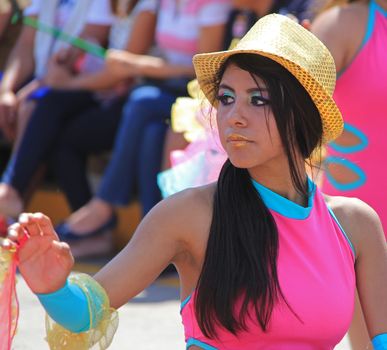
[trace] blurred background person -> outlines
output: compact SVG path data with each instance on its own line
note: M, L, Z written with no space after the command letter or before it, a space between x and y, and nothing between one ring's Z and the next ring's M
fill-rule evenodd
M35 105L33 100L38 98L45 90L36 91L46 74L50 61L57 61L64 65L70 70L76 71L75 64L81 51L69 46L69 44L52 34L56 31L62 31L71 37L80 35L102 45L106 44L107 37L112 20L108 0L86 0L78 3L72 0L61 1L33 0L30 5L24 10L24 14L30 22L24 25L20 35L8 58L0 88L0 127L5 137L10 140L14 140L17 135L21 135L25 120ZM18 123L21 130L16 131ZM38 31L32 24L38 27Z
M22 25L22 9L29 5L29 0L22 0L18 1L14 0L12 1L5 1L1 2L0 7L0 81L2 76L2 72L6 63L6 60L19 35Z
M335 60L338 77L334 97L344 117L345 125L343 135L330 145L325 163L325 177L322 190L329 195L339 195L359 198L374 208L380 217L385 230L387 226L387 204L385 179L387 170L383 160L387 152L387 143L385 139L384 131L387 127L387 101L385 92L387 87L387 67L386 63L387 51L387 2L383 0L359 1L350 2L330 2L313 23L311 30L327 45ZM365 349L369 343L369 338L358 303L350 333L350 338L354 350Z
M119 122L123 105L131 82L111 75L101 59L88 55L84 61L91 61L94 66L93 71L85 71L74 75L62 64L51 62L49 71L43 81L51 89L39 99L25 130L19 147L14 151L3 175L0 187L4 188L4 193L10 192L18 194L12 197L13 205L9 209L10 197L0 197L0 207L4 207L3 214L15 217L19 214L18 210L25 205L26 193L30 192L31 181L42 164L49 164L53 153L58 156L54 163L66 171L58 177L68 176L71 183L71 189L64 188L72 210L76 210L90 199L91 195L87 177L86 163L88 154L111 150ZM153 41L156 3L154 0L130 1L110 1L115 14L110 35L110 47L126 49L139 54L147 52ZM64 157L53 151L56 145L61 143L61 139L71 143L74 139L79 143L75 158Z
M141 77L142 81L133 88L124 107L121 123L116 137L111 159L105 172L96 195L84 206L71 215L57 230L63 240L70 242L72 246L82 244L80 237L87 248L94 239L106 233L106 229L114 227L116 221L114 211L116 206L126 205L136 196L136 188L142 209L144 215L162 198L157 183L157 175L160 170L164 139L172 104L178 96L186 95L186 85L194 75L192 60L193 55L198 52L215 51L221 49L224 35L224 28L230 9L230 2L226 0L185 1L161 0L159 7L155 37L157 56L149 55L136 55L125 51L109 50L107 58L107 66L112 75L122 77ZM72 185L68 182L67 188Z
M59 64L72 74L76 74L81 59L82 51L71 46L59 38L58 40L51 31L61 30L71 37L82 36L102 45L106 43L112 19L109 0L89 0L77 2L71 0L61 1L33 0L30 6L25 9L24 14L38 26L38 30L29 24L25 24L17 41L8 59L0 86L0 128L6 138L10 141L14 140L13 154L15 154L27 123L36 103L48 90L40 86L50 73L51 67ZM22 194L9 185L14 175L13 169L8 166L0 188L0 213L9 216L17 216L22 208ZM14 163L14 157L11 157L10 164ZM42 26L51 30L43 30ZM83 69L89 69L84 66ZM66 101L70 103L75 101Z

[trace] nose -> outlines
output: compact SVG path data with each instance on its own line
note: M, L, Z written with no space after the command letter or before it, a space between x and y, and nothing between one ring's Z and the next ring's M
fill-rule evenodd
M230 126L235 127L240 127L238 128L245 127L247 124L247 120L245 116L244 110L240 102L237 100L234 104L232 108L228 111L227 116L227 121Z

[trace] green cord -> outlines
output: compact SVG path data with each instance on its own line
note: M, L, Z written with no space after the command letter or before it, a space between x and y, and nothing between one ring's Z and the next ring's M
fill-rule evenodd
M11 24L16 24L18 22L19 18L20 18L18 13L15 13L12 15Z
M64 32L57 28L49 26L34 19L30 17L26 17L22 20L24 24L51 35L56 39L61 40L70 44L73 46L93 55L104 59L106 55L106 49L105 49L98 45L85 40L81 38L72 36Z

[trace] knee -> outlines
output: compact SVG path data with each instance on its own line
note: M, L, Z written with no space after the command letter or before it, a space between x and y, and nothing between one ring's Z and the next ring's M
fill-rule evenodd
M125 117L130 115L133 119L136 116L140 115L139 117L144 114L152 110L152 108L155 103L161 96L161 92L159 88L154 86L144 86L134 89L129 96L127 101L124 106L123 113Z
M36 106L36 102L35 101L31 101L25 100L19 105L18 114L18 118L17 122L24 125L28 122L30 118L32 113Z

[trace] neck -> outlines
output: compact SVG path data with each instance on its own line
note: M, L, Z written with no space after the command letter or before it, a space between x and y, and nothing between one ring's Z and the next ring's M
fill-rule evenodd
M252 178L259 183L264 186L268 188L274 192L302 206L306 206L308 202L308 198L300 194L296 189L292 181L291 175L289 167L286 161L286 165L277 163L276 165L264 165L254 169L249 169L249 173ZM303 174L303 178L307 181L307 175L305 169L305 165L303 161L298 164L300 173Z

